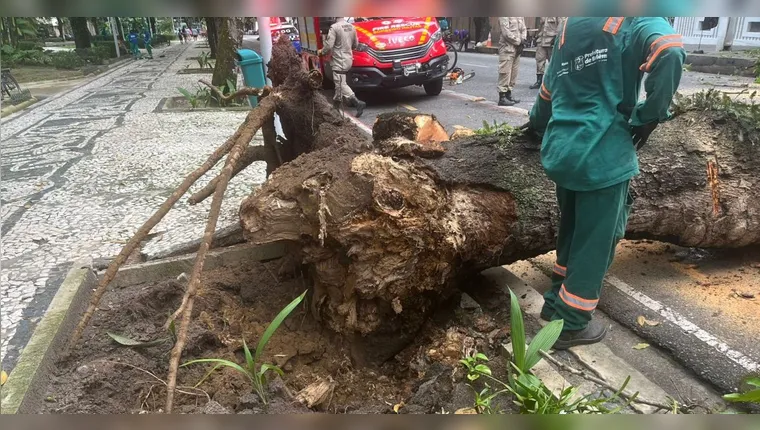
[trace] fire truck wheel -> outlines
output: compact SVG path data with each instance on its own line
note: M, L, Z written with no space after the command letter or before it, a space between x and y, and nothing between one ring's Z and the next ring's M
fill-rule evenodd
M425 90L426 94L432 96L436 96L440 94L442 90L443 86L443 78L441 78L436 80L428 82L423 85Z

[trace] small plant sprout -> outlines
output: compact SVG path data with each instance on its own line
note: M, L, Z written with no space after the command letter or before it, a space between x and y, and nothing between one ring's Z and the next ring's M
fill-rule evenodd
M269 325L259 341L254 354L251 353L244 339L243 340L243 348L245 356L245 367L231 361L222 359L202 359L192 360L182 364L182 367L198 363L211 363L216 365L194 386L198 387L216 370L221 367L229 367L245 375L252 384L255 391L262 401L267 406L266 387L267 381L266 376L267 372L272 371L282 376L284 373L279 367L273 364L260 362L262 353L268 342L276 330L289 315L303 300L306 294L305 290L300 296L295 299L279 312L279 313Z

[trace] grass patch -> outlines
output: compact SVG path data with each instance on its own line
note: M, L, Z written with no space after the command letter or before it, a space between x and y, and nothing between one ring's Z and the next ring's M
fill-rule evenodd
M11 69L11 72L15 79L20 83L24 83L75 78L82 77L84 76L82 70L62 70L49 67L19 66Z

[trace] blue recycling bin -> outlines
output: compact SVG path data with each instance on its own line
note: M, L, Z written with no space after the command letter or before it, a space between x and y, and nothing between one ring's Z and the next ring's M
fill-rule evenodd
M264 69L263 60L261 56L253 50L245 49L239 49L236 54L237 59L236 63L240 68L243 75L245 85L249 87L258 88L263 88L266 84L266 79ZM248 96L249 103L252 108L258 106L258 97L254 96Z

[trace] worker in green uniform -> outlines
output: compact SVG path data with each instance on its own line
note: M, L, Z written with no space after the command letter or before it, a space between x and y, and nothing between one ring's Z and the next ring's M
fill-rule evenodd
M679 84L686 55L681 38L664 17L570 17L563 26L553 47L552 58L524 130L542 136L541 162L549 178L555 182L558 204L561 214L557 245L557 257L552 278L552 289L546 293L541 318L547 320L564 320L563 331L553 348L562 349L601 341L606 336L606 326L591 318L600 298L603 279L613 260L616 245L624 236L633 199L629 191L630 180L639 173L637 152L658 124L670 118L669 107ZM638 101L642 79L648 73L645 85L646 99Z
M150 32L147 28L143 28L143 30L142 34L145 47L148 54L148 58L153 59L152 50L152 36Z

